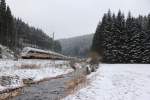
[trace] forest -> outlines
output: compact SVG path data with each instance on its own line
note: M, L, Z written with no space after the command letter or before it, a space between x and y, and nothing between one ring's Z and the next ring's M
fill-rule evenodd
M124 14L119 9L118 14L116 14L112 13L110 9L107 13L105 13L102 19L99 23L96 30L94 37L93 42L91 49L94 51L98 52L102 57L103 58L103 62L108 63L150 63L150 14L146 16L140 15L137 17L133 17L130 11L127 16L126 18Z
M9 6L6 4L5 0L0 0L0 44L1 44L8 47L12 50L16 52L19 52L23 48L28 46L41 49L51 50L53 49L54 51L61 52L61 46L59 42L57 41L55 41L40 29L33 27L29 25L23 21L19 18L14 17Z

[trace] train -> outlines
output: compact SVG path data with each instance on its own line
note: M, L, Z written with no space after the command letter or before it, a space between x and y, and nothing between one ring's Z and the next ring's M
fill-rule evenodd
M70 60L74 58L70 57L69 57L59 53L57 53L53 51L44 50L28 47L27 47L23 48L23 49L21 53L22 54L20 54L22 59L45 59L60 60Z

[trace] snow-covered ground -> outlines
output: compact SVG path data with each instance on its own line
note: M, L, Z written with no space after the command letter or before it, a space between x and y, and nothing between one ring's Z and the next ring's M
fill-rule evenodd
M17 79L12 79L12 81L11 85L1 86L0 84L0 91L5 90L3 89L14 88L19 87L24 85L22 81L24 79L32 79L34 81L39 81L46 78L56 77L56 76L69 73L70 72L74 70L72 69L68 66L68 62L66 61L58 61L42 60L21 60L17 61L9 60L0 60L0 77L5 76L17 77Z
M14 52L7 48L8 47L2 46L0 43L0 57L2 57L4 59L13 59L14 57Z
M68 96L68 97L63 100L150 100L150 65L145 65L135 64L131 65L125 64L103 64L99 66L101 66L96 73L94 73L95 75L91 77L91 84L77 92L76 94Z

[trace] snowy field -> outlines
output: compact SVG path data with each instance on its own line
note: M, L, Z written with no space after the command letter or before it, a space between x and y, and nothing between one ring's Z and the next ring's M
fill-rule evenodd
M100 65L100 67L96 73L93 74L95 75L91 77L91 84L77 92L76 94L68 96L68 97L63 100L150 100L150 65L137 65L119 64L115 65L103 64L104 65Z
M56 77L56 76L69 73L69 72L74 71L68 66L68 62L66 61L58 61L42 60L21 60L17 61L9 60L0 60L0 77L5 76L17 77L17 80L16 78L11 80L11 83L9 85L3 86L0 85L0 91L5 90L3 89L14 88L19 87L24 85L22 81L24 79L32 79L34 81L39 81L46 78Z

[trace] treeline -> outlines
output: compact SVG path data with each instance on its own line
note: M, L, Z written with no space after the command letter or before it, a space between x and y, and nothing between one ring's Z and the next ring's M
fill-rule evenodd
M35 27L30 27L29 25L25 23L20 19L15 19L15 22L17 35L16 38L17 36L19 43L18 41L17 47L18 45L20 49L21 48L28 46L42 49L51 49L52 43L52 38L49 38L42 30L34 28Z
M109 13L105 13L102 19L102 21L100 21L97 27L95 35L93 41L92 50L99 52L103 59L103 62L108 63L150 63L150 13L148 16L144 16L140 15L137 17L133 17L129 11L129 13L126 19L124 15L120 10L117 15L111 13L110 9L108 12Z
M15 43L15 40L16 34L13 33L15 33L14 28L15 30L14 23L13 16L12 16L9 6L6 5L5 0L0 0L0 44L7 46L14 49L13 47Z
M59 42L57 41L53 41L53 39L51 38L45 33L40 29L35 28L30 26L24 22L20 19L19 18L15 18L11 13L11 11L9 7L6 3L5 0L0 0L0 44L1 44L8 47L14 51L19 51L23 48L27 46L32 47L38 48L41 49L46 49L48 50L53 49L54 51L61 52L61 46Z

